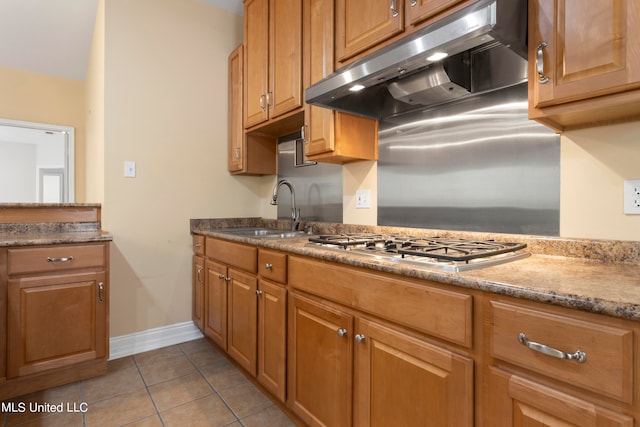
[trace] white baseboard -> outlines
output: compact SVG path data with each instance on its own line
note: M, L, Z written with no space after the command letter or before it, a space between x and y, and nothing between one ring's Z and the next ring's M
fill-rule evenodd
M192 321L191 321L151 329L131 334L110 338L110 353L109 360L116 359L143 352L202 338L204 336Z

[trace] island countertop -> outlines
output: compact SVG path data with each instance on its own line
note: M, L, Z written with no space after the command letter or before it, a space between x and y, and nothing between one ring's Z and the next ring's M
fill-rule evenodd
M272 220L244 219L191 220L191 233L215 237L353 266L503 295L616 317L640 321L640 242L551 238L547 237L456 232L446 232L450 237L471 238L517 239L527 243L532 255L524 259L500 265L460 272L449 272L341 252L327 250L307 245L309 235L290 238L256 238L233 235L224 232L224 228L259 226L275 228L282 227L282 223ZM307 223L308 228L313 230L313 234L330 232L379 232L386 233L416 231L434 234L434 230L405 229L385 227L348 226L341 224ZM437 234L446 233L438 229Z

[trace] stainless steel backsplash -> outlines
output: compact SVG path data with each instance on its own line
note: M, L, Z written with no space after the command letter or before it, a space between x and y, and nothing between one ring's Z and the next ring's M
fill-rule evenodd
M301 220L306 221L316 221L341 223L343 219L342 184L342 167L338 165L322 163L300 167L294 167L294 142L297 135L293 135L290 139L284 138L278 145L278 179L286 179L291 182L295 190L297 207L301 209ZM287 189L283 188L278 198L278 219L287 219L291 217L291 197Z
M414 112L381 121L379 129L378 194L378 225L401 226L440 229L546 235L559 235L560 137L551 130L527 118L527 88L526 83L429 110Z

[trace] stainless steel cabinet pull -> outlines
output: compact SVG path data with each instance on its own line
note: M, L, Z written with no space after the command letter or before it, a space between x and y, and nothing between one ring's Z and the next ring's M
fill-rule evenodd
M364 342L366 338L365 335L361 334L356 334L355 337L355 341L358 343L362 343Z
M544 66L543 49L547 47L549 43L543 41L537 46L536 61L536 67L538 75L538 81L540 84L544 84L548 82L549 78L544 75Z
M227 277L223 274L219 274L218 277L220 279L224 279Z
M263 291L261 290L256 290L256 295L259 296L263 295Z
M240 160L240 149L241 148L237 147L235 149L235 158L236 160Z
M562 359L575 360L579 363L583 363L586 362L587 357L586 353L580 350L577 350L573 353L566 353L562 351L537 342L529 341L525 333L519 333L518 337L518 341L530 349L550 356Z
M103 282L99 282L98 285L98 302L100 303L104 303L104 284Z
M263 94L264 95L260 95L259 102L260 109L263 111L265 111L265 95Z
M230 282L232 279L233 278L228 277L224 277L224 279L226 282Z
M343 328L339 328L337 331L337 334L341 337L342 337L346 336L348 332L347 329Z
M393 17L397 17L399 14L399 13L395 6L395 0L390 0L390 9Z
M70 262L74 260L74 257L72 256L68 257L61 257L57 258L53 257L47 257L47 262Z
M267 92L266 96L267 106L272 109L273 109L272 98L272 92Z
M410 5L411 7L415 7L417 4L417 0L411 0Z
M201 277L201 273L203 269L202 267L198 266L197 271L197 281L201 284L203 283Z
M200 243L194 243L194 245L192 245L196 248L198 248L202 247L202 244Z
M273 267L274 266L270 263L266 263L265 266L266 269L271 270Z

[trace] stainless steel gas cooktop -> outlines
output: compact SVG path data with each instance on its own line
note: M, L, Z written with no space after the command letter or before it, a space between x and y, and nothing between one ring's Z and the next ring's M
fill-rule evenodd
M524 250L527 245L522 243L502 242L491 240L472 240L436 237L412 236L393 234L350 234L322 235L309 238L308 246L315 246L330 250L347 251L352 254L375 257L384 260L436 268L443 270L457 272L500 264L528 257L530 253Z

